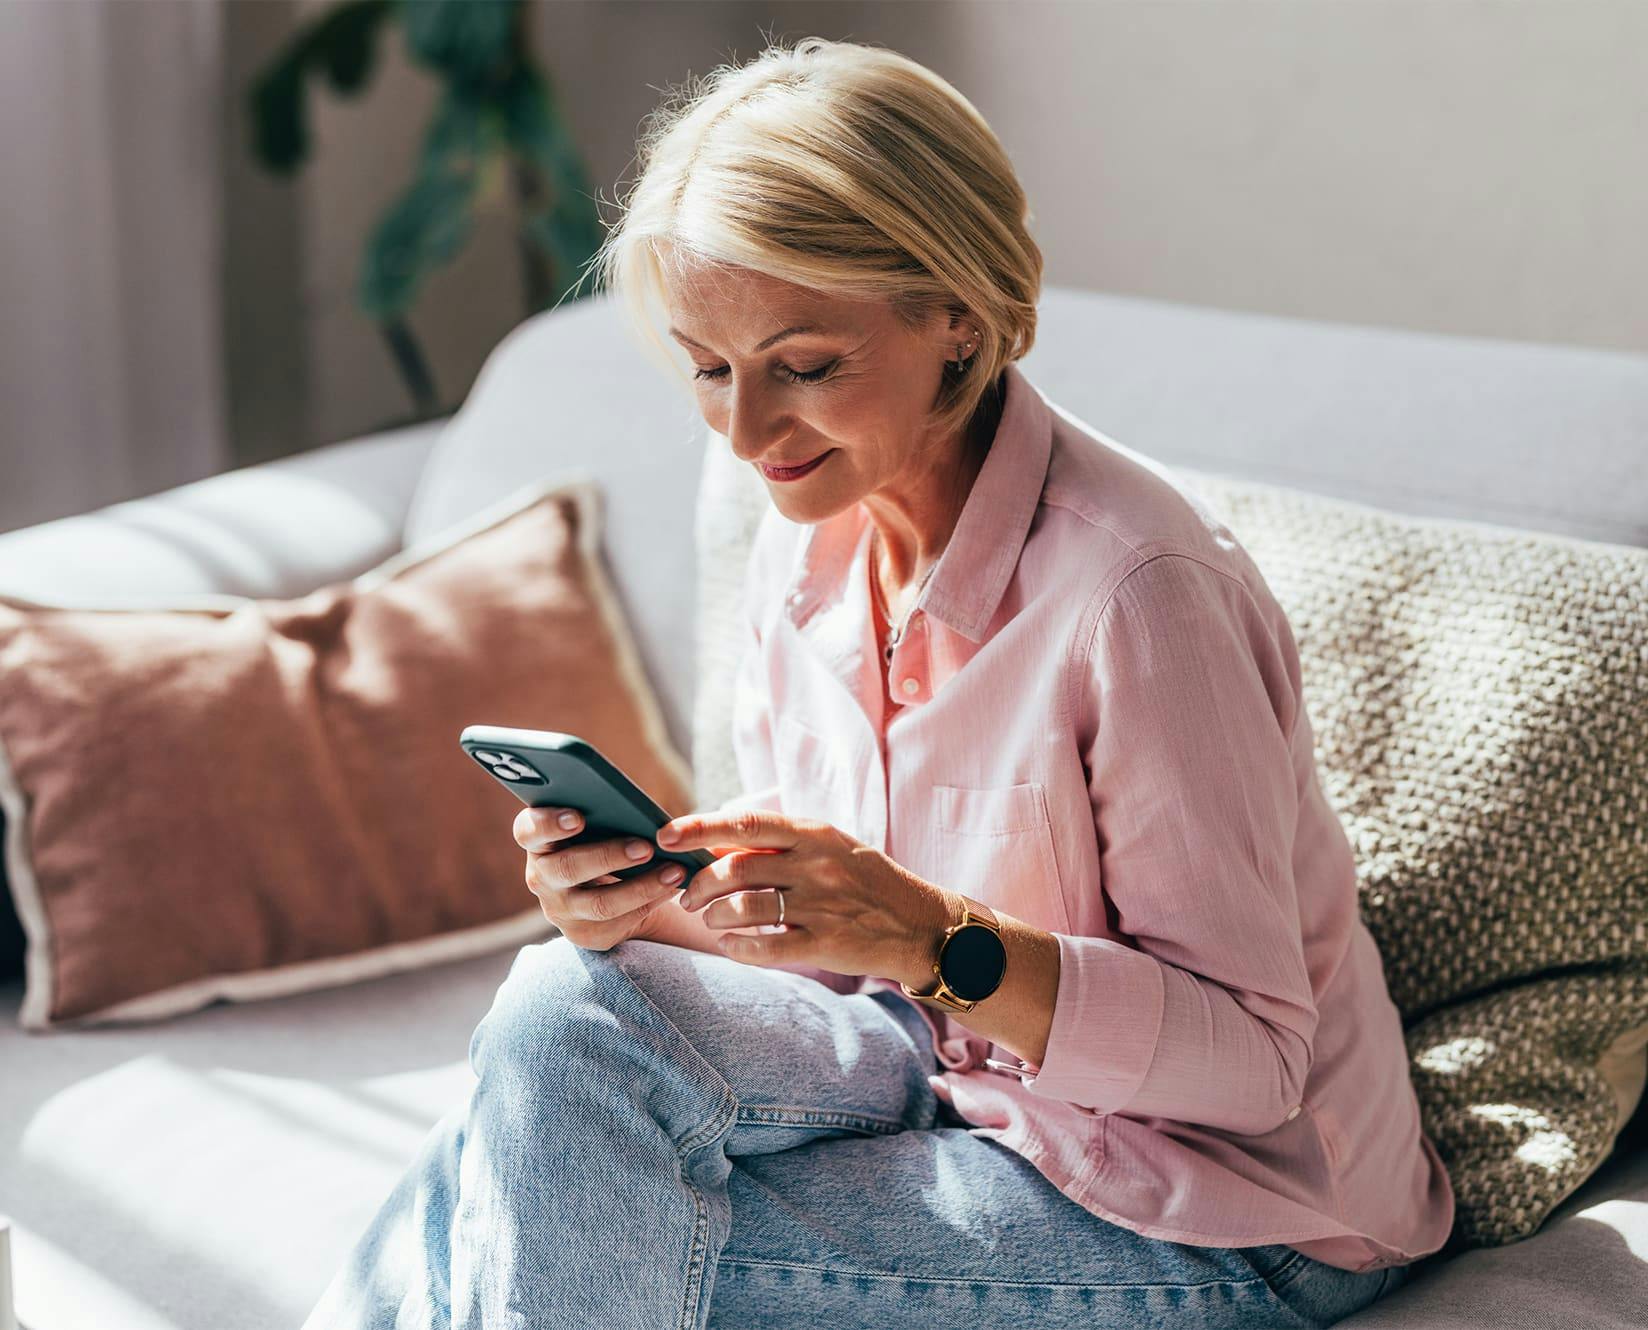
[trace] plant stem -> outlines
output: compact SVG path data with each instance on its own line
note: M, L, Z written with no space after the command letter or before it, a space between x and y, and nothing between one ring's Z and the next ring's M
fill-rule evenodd
M534 166L514 155L511 162L513 187L517 203L517 216L522 222L517 228L517 246L521 261L525 288L526 312L529 317L547 308L551 301L553 290L549 265L541 249L531 238L524 224L524 219L531 215L541 194L541 178Z
M424 418L438 414L437 392L431 372L418 340L404 317L397 315L382 321L380 328L402 378L412 398L415 410Z

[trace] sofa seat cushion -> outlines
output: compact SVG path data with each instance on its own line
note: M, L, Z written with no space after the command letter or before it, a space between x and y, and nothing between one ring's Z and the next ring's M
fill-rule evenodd
M473 1080L467 1061L468 1040L508 971L515 951L504 951L355 985L244 1005L220 1005L165 1025L39 1037L17 1028L21 984L0 985L0 1195L12 1224L19 1318L29 1330L286 1330L302 1323L336 1267L411 1159L417 1144L442 1113L462 1103Z
M31 1037L15 1027L20 985L0 985L0 1066L6 1070L6 1093L0 1096L0 1194L13 1221L19 1318L31 1330L285 1330L300 1325L439 1117L461 1106L474 1079L467 1062L468 1040L512 964L513 953L498 953L422 971L245 1006L218 1006L187 1020L149 1029L111 1028L62 1040ZM1521 1244L1422 1262L1411 1283L1341 1325L1430 1330L1565 1326L1618 1330L1637 1325L1648 1298L1648 1113L1639 1113L1620 1155L1570 1198L1537 1237Z

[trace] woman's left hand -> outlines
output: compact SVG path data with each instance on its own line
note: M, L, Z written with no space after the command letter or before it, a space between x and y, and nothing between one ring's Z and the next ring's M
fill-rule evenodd
M842 974L884 977L926 990L932 983L931 968L942 931L961 916L948 893L829 823L763 809L747 809L725 814L697 813L675 818L657 832L657 844L672 851L701 847L723 855L688 878L679 903L689 911L704 907L701 918L707 927L734 929L777 923L777 891L784 893L784 931L755 934L726 933L717 940L722 953L753 964L803 964Z

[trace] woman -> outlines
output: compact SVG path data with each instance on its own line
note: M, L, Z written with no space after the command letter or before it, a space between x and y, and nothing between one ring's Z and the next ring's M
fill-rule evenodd
M531 887L563 936L523 949L472 1041L473 1098L438 1126L308 1323L318 1327L1326 1326L1391 1291L1448 1236L1454 1204L1444 1166L1421 1130L1399 1020L1358 908L1351 848L1319 785L1292 632L1255 566L1224 525L1163 470L1048 403L1014 364L1032 345L1041 261L1008 157L972 106L932 72L881 48L808 39L718 71L652 127L625 215L599 256L607 281L643 312L645 292L663 298L713 438L763 473L772 499L751 552L734 740L745 795L660 830L660 845L720 851L681 888L668 868L620 883L619 840L556 849L580 825L573 810L524 810L514 824Z

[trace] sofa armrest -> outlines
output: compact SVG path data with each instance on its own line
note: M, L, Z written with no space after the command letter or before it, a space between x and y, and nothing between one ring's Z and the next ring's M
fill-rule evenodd
M98 510L0 534L0 593L49 604L89 606L164 604L199 596L291 597L360 574L399 550L407 511L426 457L446 422L442 419L340 442L281 459L237 469Z

